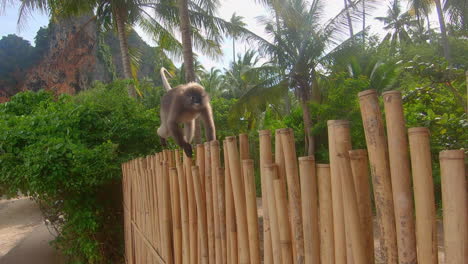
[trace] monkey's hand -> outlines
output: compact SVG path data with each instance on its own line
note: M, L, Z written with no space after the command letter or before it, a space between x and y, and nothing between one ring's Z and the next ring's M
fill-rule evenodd
M187 143L184 143L182 147L184 151L187 156L187 157L191 158L192 156L192 148L191 144Z

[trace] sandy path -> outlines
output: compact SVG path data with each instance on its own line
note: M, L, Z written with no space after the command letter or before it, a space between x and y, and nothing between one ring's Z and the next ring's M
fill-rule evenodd
M56 264L61 263L60 258L55 250L47 243L54 238L49 232L43 222L41 213L34 202L27 198L19 198L21 199L4 200L0 200L0 264L24 264L28 263L43 264Z

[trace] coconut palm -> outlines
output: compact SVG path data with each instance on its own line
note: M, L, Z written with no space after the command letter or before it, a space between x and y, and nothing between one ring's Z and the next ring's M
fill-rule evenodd
M233 13L232 18L231 16L230 22L240 28L243 28L247 25L242 21L243 19L243 17L241 16L237 16L236 13ZM233 61L235 61L236 57L236 50L235 45L236 39L239 33L237 31L233 31L235 32L232 32L233 44Z
M409 0L408 3L409 12L413 15L416 16L417 22L418 27L422 30L424 22L424 19L427 18L428 24L428 31L430 28L429 19L429 15L431 11L431 9L434 3L432 0Z
M308 104L310 100L320 101L320 93L317 81L317 73L323 56L329 46L341 41L347 30L348 12L353 21L361 18L362 12L358 7L363 5L360 0L348 4L348 9L344 9L336 16L324 24L321 20L323 10L324 0L315 0L310 2L303 0L287 0L283 1L273 0L261 1L277 14L277 19L261 18L261 22L265 25L266 32L273 41L268 41L264 39L258 39L261 53L269 56L273 61L277 62L284 73L284 77L290 89L294 90L295 94L299 100L302 110L308 155L313 155L315 147L314 140L312 133L312 118Z
M394 0L388 7L387 16L383 17L374 18L384 23L384 29L390 32L384 37L383 43L389 41L393 52L399 44L412 42L407 30L408 27L415 22L411 17L411 15L407 12L403 12L401 8L400 2L398 0Z
M468 2L465 0L446 0L444 4L444 9L447 13L452 24L463 30L468 30Z

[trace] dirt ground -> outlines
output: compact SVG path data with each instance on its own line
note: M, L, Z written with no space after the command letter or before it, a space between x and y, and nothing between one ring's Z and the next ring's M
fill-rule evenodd
M40 211L36 204L28 198L20 198L18 199L5 200L5 199L0 200L0 264L24 264L28 263L43 264L59 264L63 262L56 250L49 245L49 241L55 239L50 233L45 225Z

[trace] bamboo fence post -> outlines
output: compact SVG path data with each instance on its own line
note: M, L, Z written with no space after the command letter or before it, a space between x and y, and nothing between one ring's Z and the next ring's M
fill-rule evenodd
M173 167L170 169L170 173L172 201L172 214L174 230L174 247L173 245L174 251L174 264L182 264L182 234L181 213L179 189L177 175L177 169Z
M276 178L273 179L273 185L275 196L274 194L277 209L277 213L279 230L282 258L283 263L293 263L292 238L291 230L289 222L287 203L287 198L285 185L282 182L276 173Z
M205 188L205 156L204 144L197 144L196 147L196 157L195 164L198 168L200 177L202 178L199 179L200 183L201 192L203 196L203 204L205 204L205 215L206 213L206 201L204 196L206 195ZM199 224L204 226L203 231L204 229L206 233L207 227L207 217L206 214L204 218L202 218L198 217L197 221L200 221L200 219L204 220L204 222L199 222ZM198 253L200 258L202 257L201 253L202 249L202 245L200 244L198 246ZM201 243L201 236L202 236L201 232L202 228L198 228L198 236L200 241L198 242ZM198 210L197 213L198 215ZM209 257L209 252L208 255Z
M200 181L202 194L205 194L206 187L205 186L205 177L204 179L205 171L205 154L204 145L202 144L198 144L196 148L196 166L200 167L199 168L199 175L201 176ZM205 197L203 199L204 202L206 202ZM205 227L207 223L205 221Z
M180 156L176 155L176 164L179 187L180 198L181 212L182 236L182 259L184 264L190 264L190 245L189 232L190 228L189 226L188 205L187 182L185 178L185 174L182 162L180 160ZM177 150L175 154L180 154Z
M227 143L225 139L223 142L225 173L225 179L226 213L227 242L229 246L227 249L227 262L230 264L238 264L237 238L237 232L235 211L234 204L233 192L230 174L229 157L228 158Z
M218 177L217 173L220 166L220 161L219 142L216 140L210 142L211 165L212 185L212 196L211 198L213 201L214 229L215 243L214 247L215 253L216 263L223 263L222 246L221 236L220 229L220 215L218 201Z
M277 129L275 132L275 161L274 161L277 166L277 172L279 176L282 180L285 185L287 181L286 176L285 160L282 143L281 140L281 130L283 129Z
M282 249L280 235L280 230L278 219L278 215L273 182L278 176L278 169L276 164L266 164L264 168L265 172L265 184L267 192L267 201L269 209L270 225L270 231L272 244L273 264L282 264L283 262Z
M349 121L343 120L336 120L333 124L333 134L335 142L333 144L335 148L334 154L337 155L335 159L339 169L339 174L342 180L343 202L345 217L345 228L348 235L349 233L349 242L351 242L352 255L355 263L367 263L367 258L364 235L362 231L356 192L349 156L349 152L351 149L351 139Z
M271 133L270 130L260 130L259 133L260 160L261 187L262 197L263 223L263 249L264 263L273 263L273 258L271 240L269 215L267 199L267 193L265 183L265 174L264 165L272 163L271 137Z
M205 141L204 145L204 149L205 153L204 152L205 164L205 186L207 210L207 227L208 239L209 261L211 263L216 263L215 250L214 216L213 205L212 175L211 168L211 158L210 143Z
M333 215L332 192L331 183L330 168L329 164L316 164L316 169L319 194L319 214L320 236L320 264L334 264L334 248Z
M368 150L374 193L376 204L377 220L379 232L378 233L382 235L379 240L379 249L382 256L382 261L389 264L394 264L398 263L398 254L396 238L396 231L391 180L388 158L388 149L383 124L382 116L378 100L376 90L366 90L358 94L360 103L360 107Z
M413 176L414 196L416 212L416 228L417 250L417 258L419 263L438 264L437 232L435 202L432 171L432 163L430 150L429 131L426 127L417 127L408 129L411 161Z
M393 196L394 206L399 263L404 264L417 262L416 249L415 226L413 202L411 187L411 179L409 159L408 144L402 102L401 92L397 91L388 91L383 94L387 131L389 157Z
M253 160L249 159L242 160L243 175L245 187L246 202L247 220L248 229L250 260L250 264L260 264L260 253L258 231L258 220L256 198L255 178L254 171L254 164Z
M244 133L239 135L239 148L240 158L241 162L246 159L250 159L250 152L249 147L248 134L247 134Z
M371 197L369 181L368 158L366 149L358 149L356 150L350 150L349 153L352 171L358 203L361 226L364 234L365 240L364 244L367 252L368 263L375 263L374 256L374 248L373 225L373 218Z
M163 187L164 211L163 213L165 225L165 239L164 243L166 255L166 259L165 259L167 263L173 263L172 240L172 229L171 204L170 195L169 172L169 164L167 161L163 163L163 173L162 178Z
M336 120L330 120L327 122L328 130L329 156L330 162L331 187L332 201L334 240L334 257L336 264L346 264L347 260L346 253L346 238L345 229L342 184L341 178L339 173L339 169L337 161L335 138L334 129L333 125Z
M317 180L314 156L299 157L299 171L300 171L302 211L304 235L304 242L305 264L316 264L320 263L320 252L319 233L319 224L318 197Z
M241 172L239 158L239 154L237 146L237 142L236 137L226 137L228 153L230 170L230 177L232 182L233 192L234 201L238 234L239 258L239 263L242 264L249 263L250 259L249 254L249 245L247 227L246 211L245 194L244 189L242 185Z
M159 237L158 239L162 258L163 257L165 257L166 252L163 242L164 244L165 227L163 215L164 211L164 203L162 175L163 175L162 157L162 153L158 153L157 157L156 170L156 174L155 176L156 180L157 194L158 210L157 215L159 219Z
M198 222L201 223L205 222L206 214L206 208L204 202L201 186L200 176L199 171L199 166L192 166L192 173L194 188L195 199L196 199L198 213L197 214L198 218ZM209 262L208 248L207 237L207 233L206 226L200 223L199 227L200 233L199 241L200 245L200 264L208 264Z
M226 246L227 248L226 226L226 215L225 192L225 175L224 168L220 167L218 170L217 176L218 176L217 182L217 186L219 214L220 232L222 245L221 243L222 260L222 263L227 263L227 251Z
M198 252L198 234L197 227L198 223L197 219L196 204L194 190L193 180L191 166L192 168L192 159L184 154L184 167L186 183L188 202L189 226L190 251L190 263L198 263L199 259Z
M468 263L468 219L467 210L468 208L466 175L464 159L465 154L463 150L449 150L440 152L439 156L440 162L442 186L443 214L445 257L445 264Z
M294 263L299 264L304 263L304 252L303 229L302 218L300 185L299 180L297 158L295 146L294 135L292 129L281 129L280 132L281 140L285 161L286 179L289 197L289 201L290 221L292 234L293 236L292 243L295 250L295 259Z

